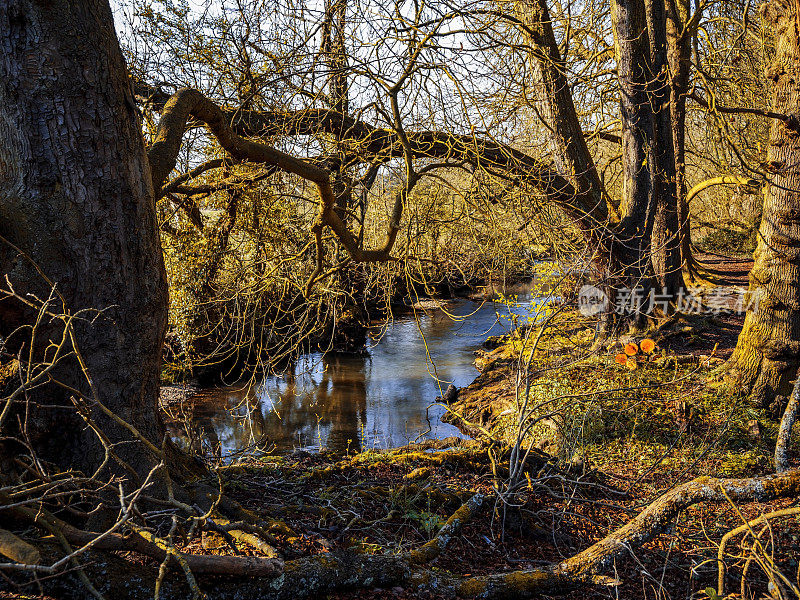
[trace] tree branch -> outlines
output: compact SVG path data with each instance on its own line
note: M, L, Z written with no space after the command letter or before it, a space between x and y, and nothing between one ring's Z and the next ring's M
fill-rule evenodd
M162 123L166 112L175 112L176 97L200 96L203 100L196 109L210 110L213 106L214 123L208 123L202 114L188 110L183 115L183 128L190 116L207 124L217 138L217 132L223 124L229 136L248 137L292 136L334 134L355 146L354 152L370 157L390 158L404 156L403 144L396 131L376 127L354 118L326 109L309 109L291 112L280 112L241 110L234 111L221 109L197 91L188 89L180 90L166 101L164 93L140 83L136 85L139 98L148 101L153 108L162 112ZM566 178L537 159L508 145L490 139L469 135L461 135L438 131L406 131L407 149L415 159L434 158L444 160L460 160L490 171L512 172L521 181L534 186L550 199L564 208L568 214L590 229L605 222L608 216L605 205L596 201L590 194L578 194ZM269 159L286 161L286 165L270 162L283 169L304 177L301 164L313 169L308 163L264 145L244 140L247 144L271 149ZM246 154L245 159L256 162L267 162ZM167 176L159 170L159 178Z
M154 141L148 151L154 190L160 190L175 166L187 123L190 117L204 123L220 144L234 159L270 165L314 183L318 188L321 200L319 217L315 227L326 225L332 229L354 261L359 262L387 261L396 233L391 222L386 244L381 248L376 250L364 250L360 248L357 240L334 210L335 198L328 171L262 143L249 140L237 134L229 125L226 116L220 108L197 90L186 88L175 93L164 105Z
M717 104L714 100L711 104L704 98L700 96L697 93L693 92L687 95L706 110L727 114L751 114L780 120L790 124L794 123L794 128L797 128L797 117L771 111L756 108L742 107L729 107Z

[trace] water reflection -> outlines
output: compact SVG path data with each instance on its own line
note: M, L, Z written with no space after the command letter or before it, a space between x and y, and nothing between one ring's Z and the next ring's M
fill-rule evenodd
M454 426L440 422L445 408L431 403L452 383L460 387L469 384L476 376L473 351L490 335L497 335L510 330L515 316L528 317L532 300L524 298L518 305L510 308L501 303L460 300L446 304L445 309L421 310L370 331L369 355L358 356L332 353L303 355L291 372L278 376L270 376L253 388L220 388L203 390L189 400L183 408L188 419L186 427L172 429L176 439L223 460L253 445L276 446L278 451L329 449L339 451L400 446L414 440L462 435Z

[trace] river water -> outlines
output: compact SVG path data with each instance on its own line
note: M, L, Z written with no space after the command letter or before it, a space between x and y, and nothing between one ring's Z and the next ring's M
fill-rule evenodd
M187 425L174 425L172 431L175 440L226 462L239 453L256 451L260 448L285 453L298 449L313 451L324 449L339 451L397 447L413 441L464 435L455 427L440 420L446 409L435 401L452 383L461 388L472 382L479 373L474 365L474 352L490 336L509 332L515 320L528 318L537 303L523 292L514 306L492 301L480 302L462 299L443 303L442 308L420 309L370 330L367 354L306 354L299 359L292 372L268 377L256 385L201 390L183 403L183 413L188 416Z

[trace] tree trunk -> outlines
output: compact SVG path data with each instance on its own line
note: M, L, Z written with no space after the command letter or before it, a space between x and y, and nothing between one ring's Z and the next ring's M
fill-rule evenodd
M555 39L545 0L526 0L522 14L532 46L533 82L536 87L538 108L548 127L550 145L558 170L583 197L589 198L599 218L582 220L587 243L595 252L596 263L605 274L605 290L613 298L627 288L645 297L653 290L673 296L682 284L676 200L675 165L669 104L670 92L667 64L665 0L637 0L614 2L612 9L621 93L622 148L623 152L623 195L618 216L605 206L604 191L582 133L566 76L566 67ZM609 210L618 222L599 227L609 221ZM639 307L632 306L640 321ZM647 309L651 306L645 301L641 308Z
M673 139L671 84L668 65L666 0L645 0L645 9L651 58L649 84L650 105L653 113L655 163L651 168L655 196L656 211L651 239L651 259L660 293L674 297L683 285L678 214L678 191L676 183L676 158Z
M161 350L167 316L167 286L155 215L153 190L139 120L107 0L64 1L4 0L0 8L0 234L24 252L24 256L0 240L0 266L19 294L47 298L51 288L36 268L56 285L66 304L58 311L103 310L99 318L75 323L76 340L99 401L158 445L164 432L157 410ZM103 446L72 410L54 409L34 404L27 408L27 431L39 455L61 466L91 470L103 461ZM141 442L90 403L93 419L116 446L118 456L141 473L154 464ZM16 328L33 322L36 314L11 298L0 301L0 334L5 338ZM52 374L91 400L94 395L76 360L70 358ZM68 392L51 384L30 394L38 403L70 405ZM37 339L45 340L58 334L56 323L44 321ZM19 332L6 341L9 351L28 343ZM36 346L33 361L43 360L43 348Z
M346 135L344 124L349 116L349 97L348 60L346 44L346 30L347 0L325 0L325 14L322 27L320 53L323 57L327 68L327 90L326 103L329 109L343 116L342 130L333 132L329 152L333 155L332 174L332 185L336 199L336 211L343 223L351 224L350 212L353 207L352 184L352 176L347 166L346 146L341 141Z
M734 353L728 364L730 380L736 388L748 391L753 402L760 406L769 406L777 395L788 395L800 364L800 252L800 136L786 122L775 119L772 125L768 155L769 169L772 173L765 197L757 248L754 254L754 266L750 274L750 297L758 306L748 312ZM773 111L794 116L800 112L800 52L794 2L773 0L762 6L763 17L776 30L776 58L765 74L773 81Z
M696 272L696 268L691 247L691 222L687 195L688 191L685 174L686 137L685 133L686 107L686 98L689 88L691 59L691 42L696 30L696 17L691 22L689 0L667 0L667 35L668 57L671 76L671 91L670 106L675 163L677 198L677 212L682 266L691 280ZM698 5L697 10L702 10Z
M539 113L544 120L552 156L560 173L570 180L577 193L589 196L597 207L597 216L601 223L607 218L607 214L601 181L587 145L574 104L569 83L566 76L566 66L555 38L546 0L526 0L519 11L526 25L532 48L531 56L533 81Z
M617 309L633 315L635 324L642 325L645 314L638 302L625 306L625 290L637 290L636 295L643 298L653 292L654 274L651 259L651 240L657 205L657 199L652 171L657 161L654 116L650 103L649 82L650 77L649 44L645 8L642 0L615 0L611 6L618 66L618 78L620 89L620 111L622 142L623 185L620 206L621 220L614 229L618 240L611 258L612 274L618 282L616 286L624 295L611 291L613 302Z

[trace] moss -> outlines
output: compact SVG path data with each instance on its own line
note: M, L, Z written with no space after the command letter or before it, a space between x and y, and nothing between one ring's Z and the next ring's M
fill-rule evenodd
M717 475L723 477L742 477L749 476L763 468L769 466L769 458L758 448L752 448L744 451L727 452L724 456L719 466L716 470Z
M487 587L486 580L482 578L470 578L461 582L457 588L457 595L461 597L465 597L469 598L473 597L477 597L485 593Z

